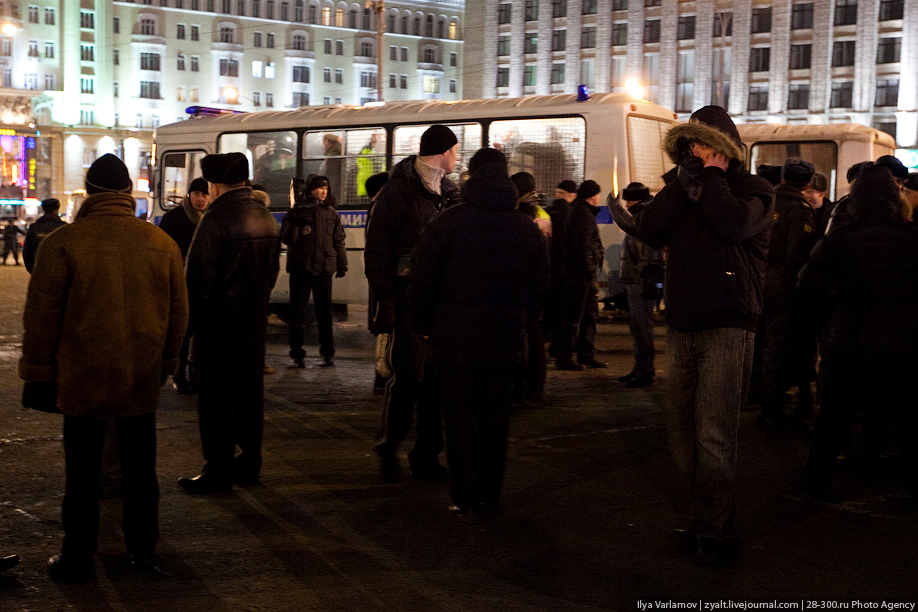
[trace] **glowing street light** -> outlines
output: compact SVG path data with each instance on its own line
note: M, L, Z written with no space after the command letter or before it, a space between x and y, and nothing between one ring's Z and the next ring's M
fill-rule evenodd
M15 34L17 30L16 26L11 23L7 22L2 27L2 33L11 36Z
M644 99L644 88L636 78L628 78L625 83L625 87L626 93L631 96L638 99Z
M228 87L224 89L224 95L229 103L236 103L238 96L238 91L234 88Z

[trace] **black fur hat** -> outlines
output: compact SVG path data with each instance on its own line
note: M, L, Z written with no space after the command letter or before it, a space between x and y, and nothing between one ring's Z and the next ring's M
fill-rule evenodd
M639 182L631 182L622 192L622 199L626 201L642 201L648 199L650 195L649 189L643 184Z
M248 159L241 153L234 152L226 154L213 154L205 156L201 161L202 176L210 183L233 185L243 183L249 178L249 168Z
M782 180L786 183L805 186L809 184L815 172L815 167L809 162L795 158L789 158L784 162L781 173Z

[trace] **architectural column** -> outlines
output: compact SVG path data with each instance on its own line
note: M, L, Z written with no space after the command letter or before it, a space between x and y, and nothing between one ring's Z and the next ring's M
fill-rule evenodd
M568 0L566 47L566 56L565 81L564 92L570 94L577 92L577 88L580 83L580 65L582 56L580 48L580 37L582 29L582 0Z
M912 78L904 79L900 78L897 119L897 142L901 147L910 148L918 148L918 79L913 77L918 73L918 3L912 2L906 2L903 22L900 70L900 75L913 75Z
M699 0L696 5L696 41L711 41L707 44L695 44L694 105L695 110L711 103L711 95L713 79L714 63L713 45L717 42L713 39L713 22L715 9L713 0Z
M551 47L553 24L553 19L551 10L540 10L538 25L538 43L536 77L536 93L539 95L546 95L551 93L551 86L550 82L552 65L552 52Z
M771 114L782 114L787 108L789 85L790 31L790 0L778 0L772 3L771 26L771 43L769 81L769 96L768 109Z
M511 52L509 68L509 84L508 93L509 97L523 97L523 88L522 84L524 60L522 46L526 28L525 13L525 2L513 1L513 10L511 24ZM539 5L539 15L542 11L550 10L550 4L547 6ZM496 57L496 53L492 56L483 57ZM495 42L497 37L495 33Z
M810 107L812 114L822 113L824 123L828 123L830 96L831 92L832 32L832 16L833 0L814 0L813 28L811 34L812 45Z
M750 28L751 0L735 0L732 4L732 35L727 42L731 50L731 66L729 111L734 116L746 114L748 106L750 49Z
M678 62L678 52L679 42L677 38L679 13L679 4L674 2L662 2L660 54L659 62L660 74L658 103L670 109L675 108L676 79ZM696 18L696 42L698 39L697 20Z
M610 58L611 54L612 5L611 0L599 0L597 11L596 74L595 92L607 92L611 90L610 84L611 70Z

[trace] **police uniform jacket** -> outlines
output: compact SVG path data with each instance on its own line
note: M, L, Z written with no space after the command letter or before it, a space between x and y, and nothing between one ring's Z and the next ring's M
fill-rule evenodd
M782 183L775 188L775 212L769 247L765 280L765 307L769 308L786 306L793 297L799 271L806 262L817 237L815 229L815 213L801 191Z
M345 232L337 211L325 202L321 202L310 196L302 203L298 204L285 215L281 225L281 240L287 247L287 256L286 269L289 273L304 272L315 276L347 271L347 255L345 247Z

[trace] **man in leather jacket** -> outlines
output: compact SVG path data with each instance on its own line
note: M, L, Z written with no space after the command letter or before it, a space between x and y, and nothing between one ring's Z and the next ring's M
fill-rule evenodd
M377 305L371 328L374 335L392 333L387 356L393 372L384 395L380 433L374 448L379 457L382 476L385 481L394 482L400 478L401 470L397 456L399 445L410 430L415 403L417 407L416 443L408 458L412 473L416 478L442 480L447 475L437 458L443 447L440 413L434 397L433 385L429 375L425 381L425 341L414 329L408 306L408 264L421 231L438 212L458 198L457 187L445 176L453 170L458 154L458 139L448 127L438 124L430 127L422 134L419 155L408 157L395 166L390 179L379 193L368 222L365 252L365 267L370 289Z
M181 478L177 483L190 493L229 492L232 483L249 484L257 482L260 473L263 418L263 376L268 299L279 269L279 227L272 215L251 196L251 188L246 186L249 170L247 158L239 153L205 156L201 162L202 174L209 184L209 192L213 198L195 233L186 261L190 316L195 333L194 356L199 375L198 404L202 445L205 465L200 475L193 478ZM237 444L242 453L233 459Z

